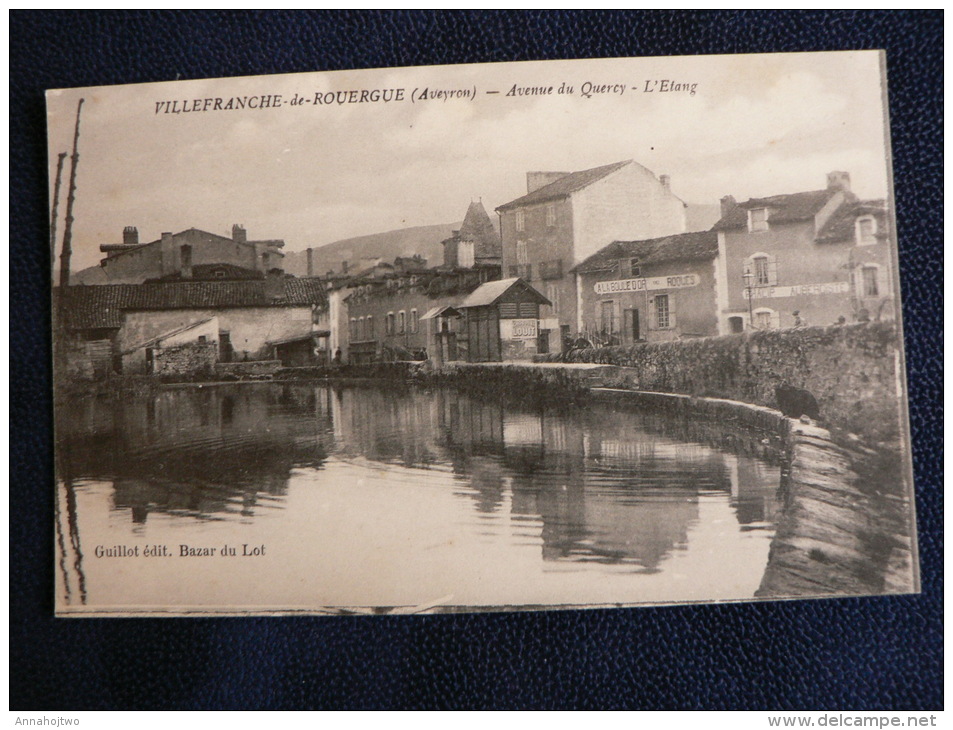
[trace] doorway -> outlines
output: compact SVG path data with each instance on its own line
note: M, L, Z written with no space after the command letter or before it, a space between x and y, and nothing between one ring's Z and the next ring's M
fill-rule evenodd
M641 339L640 334L640 318L638 309L625 309L623 312L624 339L626 343L632 343L637 342Z

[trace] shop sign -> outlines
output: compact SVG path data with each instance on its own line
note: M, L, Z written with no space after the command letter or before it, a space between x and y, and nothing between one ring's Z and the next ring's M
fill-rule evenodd
M535 340L538 335L538 320L534 319L500 319L500 334L502 339L507 340Z
M606 281L598 282L594 285L595 293L599 295L605 295L634 292L684 288L697 286L700 282L700 277L694 273L668 276Z
M828 282L815 284L806 284L790 286L776 286L754 287L750 289L743 289L743 299L784 298L802 296L813 296L833 294L845 294L849 292L849 282Z

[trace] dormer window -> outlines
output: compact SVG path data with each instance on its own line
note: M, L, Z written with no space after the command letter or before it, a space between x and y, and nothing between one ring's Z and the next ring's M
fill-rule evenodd
M872 216L864 216L857 219L855 223L855 231L856 245L860 246L867 245L871 245L877 243L877 224L876 219Z
M642 274L640 260L637 258L632 258L629 260L630 278L639 278Z
M748 210L748 228L749 232L768 231L768 212L767 208L755 208Z

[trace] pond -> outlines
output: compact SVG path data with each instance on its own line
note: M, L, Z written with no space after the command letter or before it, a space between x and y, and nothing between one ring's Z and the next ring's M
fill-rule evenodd
M191 611L353 610L604 605L748 599L754 596L764 573L780 507L778 456L754 439L727 439L721 431L609 401L574 405L554 397L520 404L449 389L396 386L261 383L167 387L145 397L87 399L62 410L58 429L57 604L59 612L111 612L131 608L178 613Z

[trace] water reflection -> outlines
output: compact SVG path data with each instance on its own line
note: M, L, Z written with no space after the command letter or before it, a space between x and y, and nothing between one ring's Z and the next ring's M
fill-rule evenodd
M669 420L605 407L571 410L543 404L534 409L478 400L453 391L395 393L372 390L356 395L342 390L332 400L338 447L346 453L416 469L449 462L454 474L463 482L478 514L502 511L509 494L511 516L541 520L543 560L631 562L653 572L672 551L684 548L692 525L698 520L698 496L719 493L728 497L741 530L772 530L780 507L777 494L781 471L770 450L755 448L757 455L745 454L736 441L735 453L673 433L677 426ZM713 430L707 439L714 445L719 438Z
M286 494L291 468L322 466L332 439L328 423L328 393L325 389L267 385L251 386L176 388L118 403L102 398L77 404L61 417L60 465L66 481L78 478L105 478L113 481L113 509L128 512L133 523L145 523L152 512L185 515L205 520L254 516L256 508L274 507Z
M415 537L415 527L440 510L452 543L480 545L464 558L479 565L482 550L519 556L534 553L540 582L551 568L570 565L600 581L599 565L625 568L628 574L657 575L694 545L735 552L714 559L763 565L780 507L777 494L781 470L772 451L744 434L726 440L725 430L642 413L607 403L580 409L552 402L527 406L471 397L453 390L373 387L349 388L271 383L172 388L119 402L112 399L85 400L58 414L60 485L56 537L60 555L59 593L68 604L87 602L80 525L96 543L133 539L195 541L212 534L215 525L236 524L227 537L241 541L266 528L297 542L314 560L339 550L345 555L380 539L394 525ZM402 533L380 549L400 556L405 538ZM758 534L761 559L743 553L753 549L742 536ZM695 559L700 572L713 556L704 552ZM420 481L422 473L440 492L428 492ZM752 595L761 573L750 576ZM380 575L353 578L368 584ZM352 534L333 538L339 528ZM447 561L458 560L448 548Z

